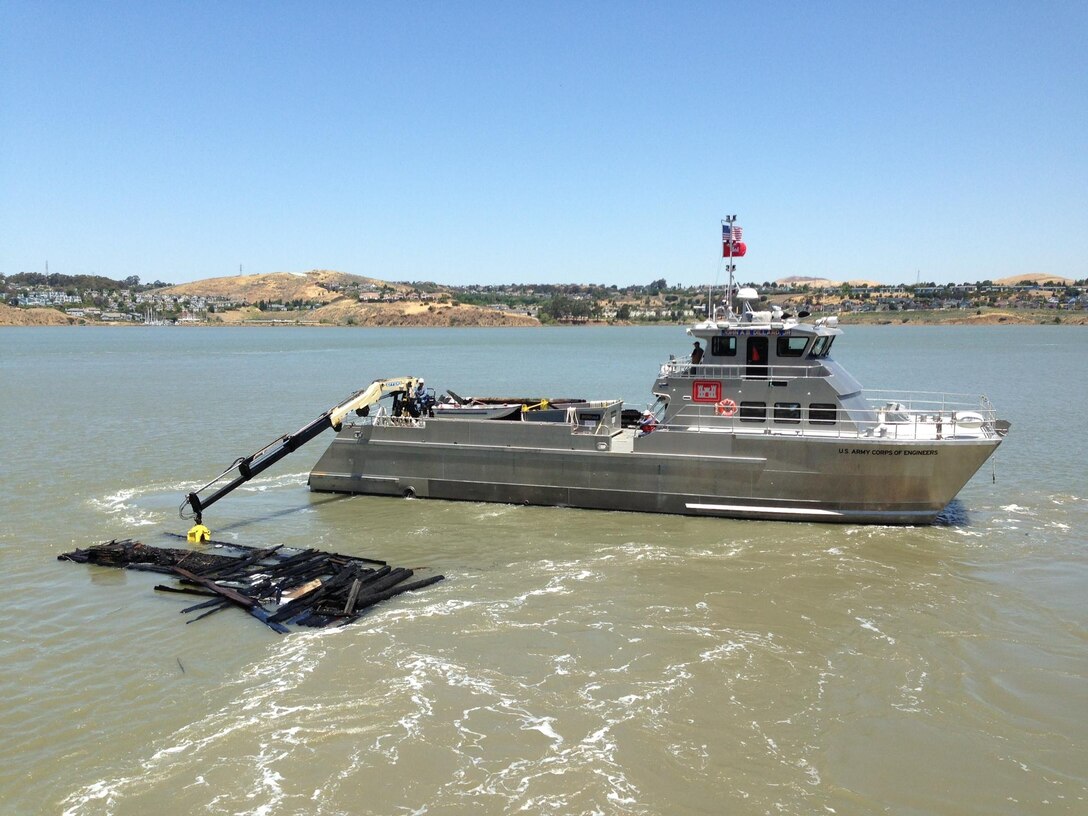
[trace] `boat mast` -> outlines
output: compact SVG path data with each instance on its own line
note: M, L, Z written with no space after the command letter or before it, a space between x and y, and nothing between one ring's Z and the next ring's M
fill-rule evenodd
M733 298L735 265L732 261L732 252L734 241L734 226L737 216L733 214L725 217L722 221L722 229L723 247L727 261L726 269L729 275L729 281L725 299L726 307L726 320L733 315Z

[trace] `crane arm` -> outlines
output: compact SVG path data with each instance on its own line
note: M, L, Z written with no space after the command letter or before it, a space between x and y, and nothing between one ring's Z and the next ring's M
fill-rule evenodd
M332 428L339 431L342 425L343 420L350 412L355 411L361 412L382 398L398 392L411 393L416 387L419 380L412 377L401 377L389 379L377 380L369 386L333 408L327 412Z
M196 517L197 524L190 532L190 538L211 535L201 523L201 513L208 507L329 428L339 431L346 416L353 411L361 415L369 414L369 406L383 398L397 393L410 394L420 381L412 376L377 380L293 433L286 434L251 455L240 458L213 480L187 495L179 508L181 518ZM217 485L214 491L205 496L201 494Z

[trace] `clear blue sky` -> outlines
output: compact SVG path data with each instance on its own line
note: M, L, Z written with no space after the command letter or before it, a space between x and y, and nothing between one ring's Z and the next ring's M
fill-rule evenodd
M431 280L452 284L516 282L707 283L720 272L720 218L736 212L749 248L739 276L757 282L796 274L893 282L974 280L1033 271L1083 279L1088 266L1088 2L451 2L51 2L0 0L0 274L40 271L182 281L235 274L327 268L393 280Z

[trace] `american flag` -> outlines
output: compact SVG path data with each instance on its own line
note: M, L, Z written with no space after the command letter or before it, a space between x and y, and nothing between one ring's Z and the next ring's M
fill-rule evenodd
M731 240L733 241L737 241L741 240L742 232L742 228L736 225L724 224L722 226L722 237L723 243Z
M732 239L735 241L740 241L742 238L742 227L734 225L732 228Z

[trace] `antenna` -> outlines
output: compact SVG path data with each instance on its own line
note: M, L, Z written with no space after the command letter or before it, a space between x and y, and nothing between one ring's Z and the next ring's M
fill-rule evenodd
M734 288L734 275L736 267L732 260L733 256L732 254L734 242L734 226L737 216L734 214L725 217L722 221L723 233L723 242L726 253L727 262L726 269L729 274L729 281L725 299L726 303L727 319L732 313L732 299Z

